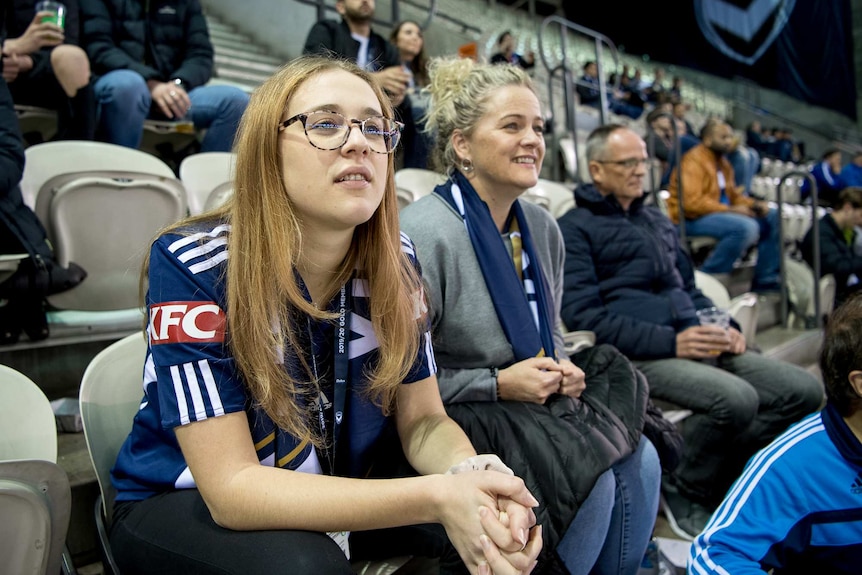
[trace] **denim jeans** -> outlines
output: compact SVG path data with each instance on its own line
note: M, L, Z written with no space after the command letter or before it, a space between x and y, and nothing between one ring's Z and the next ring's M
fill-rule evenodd
M727 212L718 212L706 215L696 219L686 221L686 234L690 236L706 236L715 238L719 241L701 268L705 273L730 273L736 260L751 246L758 242L758 254L753 281L753 287L776 285L779 279L780 247L778 232L778 211L772 208L765 217L754 218L739 214Z
M657 512L661 472L657 452L647 438L641 437L639 446L633 454L617 463L600 477L561 540L556 550L571 574L632 575L636 574L654 527Z
M736 185L743 186L745 195L750 195L751 191L751 184L754 177L759 171L760 167L760 158L758 152L753 148L745 146L740 146L733 152L727 155L727 157L733 167Z
M809 372L789 363L767 358L755 353L747 352L740 355L723 354L715 360L715 365L705 362L676 358L633 362L648 379L651 397L668 401L694 412L682 424L685 447L682 460L671 476L684 496L707 506L716 505L739 474L748 458L791 424L819 408L824 396L823 386Z
M100 137L108 142L132 148L139 148L142 137L144 120L151 114L151 96L145 80L140 74L130 70L114 70L99 78L95 84L95 93L98 106ZM201 148L202 152L221 151L230 151L238 125L249 99L248 95L237 87L223 86L201 86L188 91L191 106L185 119L192 121L196 129L206 131Z

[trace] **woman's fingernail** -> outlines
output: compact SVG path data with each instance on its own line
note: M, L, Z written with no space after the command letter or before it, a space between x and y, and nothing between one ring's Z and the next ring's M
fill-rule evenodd
M526 530L522 528L519 532L518 542L522 544L522 550L526 547L527 541Z
M490 567L487 563L483 561L478 564L478 573L481 575L491 575Z
M483 535L480 535L480 542L483 548L483 549L487 550L491 548L490 547L491 543L489 538L485 534L481 534Z
M539 506L539 502L531 493L530 497L531 503L531 507L535 507Z
M480 506L478 509L479 516L482 518L486 517L488 513L488 508L484 506Z

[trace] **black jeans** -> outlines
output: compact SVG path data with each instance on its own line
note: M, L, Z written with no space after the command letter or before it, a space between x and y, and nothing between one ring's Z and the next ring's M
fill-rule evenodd
M161 494L139 502L121 502L116 506L110 537L112 552L122 575L147 574L205 574L268 575L280 573L295 575L336 575L352 573L350 563L334 541L324 533L294 530L236 531L220 527L213 520L198 490L180 490ZM467 573L441 526L434 524L351 533L351 559L379 559L405 555L440 557L440 573Z

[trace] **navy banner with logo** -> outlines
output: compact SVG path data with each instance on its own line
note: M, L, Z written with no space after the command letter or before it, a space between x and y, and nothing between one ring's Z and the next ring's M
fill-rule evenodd
M853 50L851 2L844 0L678 0L674 2L619 2L609 9L607 3L565 2L567 18L578 24L600 31L629 54L648 54L652 59L693 68L727 78L743 76L765 87L776 89L803 101L836 110L856 120L856 95Z

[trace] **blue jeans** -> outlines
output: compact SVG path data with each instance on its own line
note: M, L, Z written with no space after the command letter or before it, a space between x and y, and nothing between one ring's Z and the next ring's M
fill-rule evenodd
M760 158L758 153L755 149L744 146L740 146L733 152L727 155L727 157L733 167L736 185L743 186L745 195L750 195L751 191L751 184L754 176L759 172L760 166Z
M731 273L734 263L751 245L758 244L758 254L752 288L773 286L779 282L780 244L778 233L778 211L772 208L765 217L754 218L739 214L727 212L718 212L706 215L694 220L686 220L686 234L690 236L706 236L715 238L719 241L701 268L705 273Z
M671 476L684 497L708 506L715 506L721 501L726 491L742 470L748 458L791 424L819 408L824 395L822 384L805 370L789 363L764 357L758 353L746 352L740 355L723 354L712 363L677 358L635 361L635 366L648 378L651 397L671 402L694 412L682 424L685 447L682 460Z
M649 440L642 436L637 450L630 456L618 462L600 477L561 540L556 550L571 574L635 575L640 565L654 526L658 505L661 471L657 452Z
M145 80L140 74L130 70L114 70L99 78L94 87L98 107L100 136L108 142L132 148L138 148L142 138L144 120L150 115L152 103L150 93ZM238 125L249 99L248 95L238 88L227 86L201 86L188 91L191 106L185 119L192 121L197 130L207 130L202 142L201 151L230 151Z

